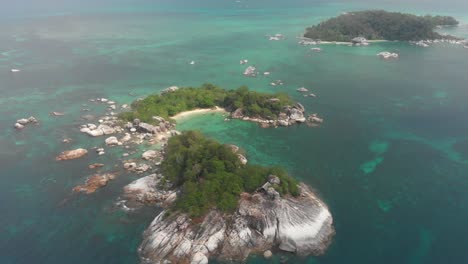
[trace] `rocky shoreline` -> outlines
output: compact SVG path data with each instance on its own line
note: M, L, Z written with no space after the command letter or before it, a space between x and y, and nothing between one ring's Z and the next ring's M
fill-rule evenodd
M270 258L271 251L280 250L301 255L319 255L324 253L334 235L333 220L331 214L326 206L305 184L300 184L300 197L282 196L273 188L273 184L279 184L279 178L271 174L268 181L254 193L242 193L237 210L231 214L224 214L214 208L201 219L192 219L184 213L171 211L167 208L174 203L180 190L173 189L170 183L159 172L166 145L170 137L181 134L174 129L175 124L157 116L153 117L154 125L136 119L131 122L124 122L115 116L116 103L105 98L89 100L92 102L109 104L108 111L104 117L96 118L91 116L84 118L87 123L80 126L79 131L91 137L105 137L101 146L92 148L99 155L105 155L106 148L120 147L127 152L122 154L121 165L122 169L135 174L149 173L125 186L117 204L125 210L135 210L148 205L162 207L163 211L158 215L144 233L142 242L138 251L143 263L207 263L210 257L232 261L243 261L252 253L263 253ZM320 123L324 121L315 115L304 117L305 110L301 103L284 108L277 120L268 120L247 117L242 114L242 108L231 113L231 118L259 123L263 127L290 126L299 123ZM103 163L91 163L86 169L98 171L88 176L85 181L72 189L72 193L90 195L108 185L120 172L107 172ZM55 159L60 162L78 159L90 154L88 149L78 148L61 152ZM247 159L239 150L238 146L230 146L243 165L247 164ZM146 144L150 148L142 152L141 157L135 157L138 153L136 146ZM20 124L37 123L36 119L31 118L17 121ZM68 137L64 143L72 141ZM132 154L132 158L124 159Z
M323 119L317 118L317 114L312 114L305 118L305 109L303 105L297 102L294 106L289 106L284 109L279 115L277 119L266 119L255 117L249 117L244 115L242 109L240 108L231 113L230 117L234 119L240 119L246 121L254 122L259 124L262 128L275 127L286 127L291 126L297 124L306 123L312 126L317 126L323 123ZM274 98L270 99L274 101Z
M157 216L143 234L144 239L138 250L143 263L190 263L207 264L210 257L225 261L244 261L250 254L263 252L269 256L274 249L301 255L322 255L330 244L334 234L333 219L326 205L304 184L300 184L300 194L299 198L289 197L282 197L267 183L254 194L243 193L239 201L239 208L232 214L224 214L214 209L201 219L192 219L183 213L165 210ZM149 185L139 190L147 189L146 193L158 193L157 188L151 188L155 185ZM160 202L168 202L167 196L161 196ZM273 176L274 181L279 180ZM138 184L133 182L130 186Z

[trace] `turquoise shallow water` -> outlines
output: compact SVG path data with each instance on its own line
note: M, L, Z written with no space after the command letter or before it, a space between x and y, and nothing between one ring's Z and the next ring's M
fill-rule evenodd
M311 185L329 206L335 219L337 234L327 254L320 257L296 258L289 256L289 263L466 263L467 211L468 163L467 80L468 50L457 46L441 45L423 49L403 43L381 43L361 48L327 45L322 46L323 52L317 54L295 43L306 26L348 10L361 9L368 6L421 13L432 12L455 15L466 23L468 16L466 3L455 1L451 4L428 1L414 4L394 1L370 2L289 1L285 2L259 1L203 1L195 3L180 1L142 1L138 5L125 1L30 3L26 9L22 0L1 9L0 40L0 193L0 263L138 263L136 249L141 240L141 233L158 212L159 208L149 208L129 214L114 208L123 186L140 176L122 173L104 189L91 196L70 196L71 189L93 172L84 168L95 162L106 163L105 171L117 171L115 160L123 150L116 148L100 158L93 152L82 160L58 163L53 160L56 154L68 148L101 146L103 139L91 139L78 133L82 114L103 114L104 107L87 102L90 98L107 97L122 104L172 85L197 85L210 81L229 89L245 84L257 91L285 91L305 105L309 113L317 112L326 119L321 128L298 127L271 129L262 129L253 124L239 121L225 122L221 116L198 116L179 124L179 129L198 129L223 142L236 144L247 150L249 161L260 164L284 166L299 179ZM244 78L239 60L246 58L261 70L273 72L270 77ZM14 120L34 114L42 122L18 132L11 128ZM400 60L383 62L374 55L383 50L400 52ZM309 87L319 98L304 98L294 90L302 86ZM468 38L468 26L463 26L445 31ZM282 33L287 37L285 41L269 42L264 35ZM286 85L273 87L267 84L276 79L282 79ZM54 118L48 115L52 111L63 111L67 116ZM264 263L264 259L252 257L248 263ZM61 140L68 137L74 139L70 145L64 145ZM21 68L21 73L11 74L10 68Z

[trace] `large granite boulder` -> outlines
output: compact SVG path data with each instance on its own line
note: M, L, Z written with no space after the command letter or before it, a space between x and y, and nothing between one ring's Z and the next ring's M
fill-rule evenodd
M149 123L140 122L138 125L138 129L143 132L146 133L156 134L160 132L160 131L159 127L148 124Z
M142 158L146 160L151 160L156 158L157 156L158 158L158 152L154 150L149 150L147 151L146 151L142 154Z
M56 158L57 161L66 160L70 160L79 158L87 154L89 152L85 149L79 148L78 149L65 151L63 152L58 156Z
M300 184L300 197L280 197L276 195L272 196L264 191L251 194L244 193L241 197L238 210L234 213L226 215L216 210L212 210L202 219L198 219L196 224L185 213L175 212L169 214L165 210L157 216L144 233L144 240L138 249L143 263L163 263L168 260L174 263L204 263L211 257L229 261L244 261L250 253L258 253L276 248L301 255L318 255L323 254L329 245L334 234L333 219L326 205L314 195L306 185Z
M132 202L136 202L141 203L137 206L144 204L155 204L165 207L173 203L177 197L176 191L170 190L164 190L160 185L162 177L160 174L152 174L136 180L124 187L124 198ZM135 207L135 203L133 203L132 207Z
M86 180L85 184L81 185L79 185L73 188L73 192L77 193L81 193L90 194L95 192L99 189L107 185L108 182L116 178L114 174L107 173L102 175L97 174L92 176Z

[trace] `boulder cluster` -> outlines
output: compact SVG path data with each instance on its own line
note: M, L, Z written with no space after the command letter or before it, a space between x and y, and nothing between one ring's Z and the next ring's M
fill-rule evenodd
M31 124L37 124L38 122L38 121L35 117L31 116L32 117L19 119L15 122L14 127L19 130L19 129L23 129L26 125Z

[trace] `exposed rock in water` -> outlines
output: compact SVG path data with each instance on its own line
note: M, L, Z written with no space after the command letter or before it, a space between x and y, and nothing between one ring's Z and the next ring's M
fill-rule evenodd
M71 150L62 152L59 156L55 157L57 161L66 160L76 159L81 157L87 154L89 152L85 149L79 148L80 149Z
M104 164L100 163L95 163L88 166L89 169L94 169L99 168L104 166Z
M114 128L113 128L107 125L102 124L98 126L97 126L93 124L88 124L81 128L80 131L89 135L89 136L96 137L104 135L109 135L117 132L116 131Z
M24 118L17 120L15 124L14 125L15 128L19 130L19 129L23 129L26 125L33 123L38 123L38 120L34 117L32 116L28 118Z
M120 145L123 143L120 143L116 137L110 137L105 140L106 145L111 146Z
M316 114L312 114L307 117L307 123L308 121L309 125L314 126L318 126L324 122L323 118L321 118Z
M66 114L62 112L54 112L56 111L52 112L51 111L51 115L56 116L63 116Z
M73 192L78 193L84 193L89 194L93 193L97 190L107 185L108 182L114 179L115 179L115 175L111 174L107 174L99 175L95 175L86 180L86 181L84 185L79 185L73 188Z
M385 59L395 59L399 58L399 55L397 53L393 53L385 51L383 52L381 52L376 55L379 57Z
M245 76L252 77L256 77L258 73L258 72L255 66L250 66L246 68L243 74Z
M273 253L269 250L268 250L264 252L263 255L266 259L268 259L272 257L273 255Z
M158 157L158 152L154 150L149 150L147 151L142 154L142 158L146 160L150 160L155 158Z
M163 263L167 260L173 263L207 263L208 257L216 257L223 260L238 261L244 261L250 253L259 253L276 248L301 255L319 255L324 253L331 241L334 232L332 216L325 204L316 197L306 185L300 184L300 197L281 197L262 191L252 194L243 193L237 211L230 215L224 215L216 210L212 210L201 220L201 224L195 224L186 214L175 212L168 214L164 211L156 217L144 233L144 239L139 249L140 255L144 263ZM272 192L276 192L272 187Z

